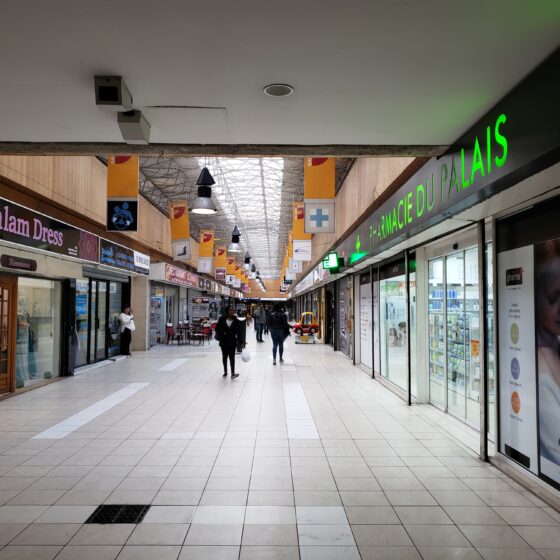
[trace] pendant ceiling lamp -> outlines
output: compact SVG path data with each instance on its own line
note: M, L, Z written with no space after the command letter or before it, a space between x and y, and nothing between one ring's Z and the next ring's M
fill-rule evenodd
M251 266L250 262L251 258L249 252L246 252L244 259L244 266L245 270L250 270Z
M197 193L197 197L192 206L192 213L206 215L216 214L217 210L211 197L211 186L215 184L215 182L207 167L204 167L199 176L196 183L198 188Z
M256 278L256 267L254 263L251 267L251 278L254 279Z
M241 234L237 226L235 226L232 232L232 241L228 248L228 252L235 253L240 253L242 250L240 245L239 242Z

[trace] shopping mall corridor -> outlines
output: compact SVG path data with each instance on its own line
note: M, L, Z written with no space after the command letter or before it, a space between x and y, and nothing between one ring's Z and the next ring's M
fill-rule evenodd
M259 347L250 335L251 362L238 362L239 379L222 379L220 353L214 341L211 347L164 346L0 402L0 559L69 560L176 560L291 559L313 560L506 559L511 560L560 559L560 515L492 467L480 462L475 455L442 430L430 407L410 407L327 346L287 344L285 365L272 366L269 337ZM100 504L151 504L141 523L83 524Z

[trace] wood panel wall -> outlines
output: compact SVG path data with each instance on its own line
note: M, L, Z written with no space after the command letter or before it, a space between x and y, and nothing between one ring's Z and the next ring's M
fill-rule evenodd
M405 157L364 158L357 159L350 171L336 197L335 226L335 234L314 234L312 241L312 259L298 279L303 277L315 266L317 262L360 218L368 208L401 174L416 159Z
M106 183L107 167L95 157L87 156L0 156L0 177L18 185L80 215L86 216L90 220L104 228L106 221ZM168 218L141 196L139 202L139 232L118 234L138 242L148 249L152 249L171 257L170 231ZM195 267L198 254L198 243L192 239L192 260L188 263Z

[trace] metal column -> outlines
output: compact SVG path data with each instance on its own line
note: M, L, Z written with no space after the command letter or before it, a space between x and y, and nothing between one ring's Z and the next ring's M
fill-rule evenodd
M487 348L487 321L486 314L488 298L488 274L486 254L486 239L485 224L484 220L480 220L477 225L478 229L478 275L480 299L479 314L480 327L479 356L481 373L480 378L480 458L484 461L488 461L488 401L487 397L488 379Z

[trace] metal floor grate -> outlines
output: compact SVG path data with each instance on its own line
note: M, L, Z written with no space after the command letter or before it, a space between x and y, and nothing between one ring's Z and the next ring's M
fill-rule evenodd
M96 509L85 522L87 524L115 524L119 523L136 524L141 522L151 505L99 505Z

